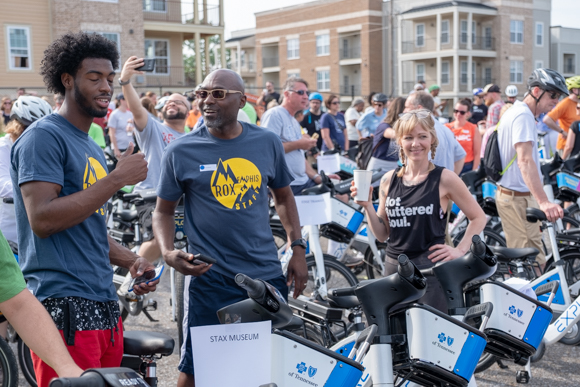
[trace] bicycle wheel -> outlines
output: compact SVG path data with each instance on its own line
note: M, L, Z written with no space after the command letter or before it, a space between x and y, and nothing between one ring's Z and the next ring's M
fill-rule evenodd
M572 228L579 228L580 226L580 220L577 219L577 218L570 216L564 216L562 219L563 225L565 230Z
M271 229L272 232L275 244L277 249L279 249L287 243L287 235L285 231L278 229Z
M178 334L178 354L180 355L181 348L184 339L183 334L183 327L182 327L184 316L184 297L185 275L175 270L175 287L176 299L174 300L176 308L176 322Z
M350 287L355 285L359 282L355 275L343 264L338 261L332 256L327 254L323 254L324 260L326 281L327 289ZM315 289L316 267L316 263L313 255L309 254L306 258L306 262L308 271L308 282L303 294L308 297L312 297ZM289 289L289 295L293 294L293 289Z
M475 369L474 373L480 373L486 370L492 366L496 361L496 357L488 352L484 352L481 356Z
M8 343L0 336L0 387L17 387L18 383L18 364L15 356Z
M379 278L383 277L383 272L379 262L377 262L374 256L373 252L369 246L365 252L365 268L368 280L372 279ZM387 244L383 243L377 242L377 247L379 254L379 259L381 259L384 265L384 259L386 255L386 248Z
M19 336L17 341L17 345L18 361L20 365L21 370L25 378L31 387L37 387L37 385L34 368L31 356L31 352L29 348Z
M489 246L497 246L506 247L506 241L501 235L494 231L490 228L486 227L483 232L484 236L484 242ZM456 235L453 240L454 245L457 246L463 238L465 231L462 231Z

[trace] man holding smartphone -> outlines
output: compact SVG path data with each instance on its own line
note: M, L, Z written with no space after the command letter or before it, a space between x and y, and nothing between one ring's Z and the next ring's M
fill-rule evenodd
M122 86L124 96L130 110L133 114L136 131L135 134L141 150L145 156L148 167L147 178L136 185L135 190L153 189L157 187L160 173L162 153L168 144L184 135L187 116L191 108L190 104L186 97L180 94L172 94L167 100L161 111L163 116L162 123L148 113L141 103L137 92L131 83L132 75L143 74L138 68L145 66L146 59L130 56L124 64L118 83ZM152 229L152 214L156 203L148 203L138 208L143 234L143 243L140 248L140 255L152 262L159 258L161 253ZM127 295L129 277L119 291L120 296ZM149 66L146 70L153 69Z
M64 101L58 113L47 116L34 122L15 143L12 149L12 174L21 266L28 287L48 311L60 332L73 359L82 369L120 366L123 353L123 337L118 300L112 280L112 264L130 269L132 275L136 277L154 268L151 264L120 245L108 236L106 224L106 204L110 197L125 185L138 183L147 176L147 167L142 154L132 154L133 143L122 156L115 170L108 175L103 150L87 135L94 117L105 117L113 92L114 69L118 66L118 53L116 45L100 35L81 32L66 34L53 41L44 53L41 70L48 91L64 95ZM54 370L33 352L32 357L39 387L46 387L51 379L57 376ZM155 290L156 282L139 285L135 292L141 294Z
M194 386L193 359L189 327L220 324L215 312L223 307L247 298L247 292L235 284L234 276L239 273L265 280L274 286L285 296L288 292L288 286L294 283L295 290L293 296L297 297L305 287L307 280L305 253L306 243L301 237L296 205L289 185L292 178L285 161L284 149L280 140L274 133L252 124L239 122L237 118L238 111L246 102L243 80L232 70L220 69L209 74L196 92L198 104L205 122L199 129L167 147L161 163L161 173L157 191L158 199L153 221L154 231L159 241L166 263L186 275L184 311L187 315L178 383L179 387ZM268 188L272 193L280 219L292 241L293 256L289 264L287 278L283 275L269 224ZM180 199L185 193L185 212L184 227L188 240L190 253L200 253L216 260L214 265L194 265L194 255L174 249L174 211Z

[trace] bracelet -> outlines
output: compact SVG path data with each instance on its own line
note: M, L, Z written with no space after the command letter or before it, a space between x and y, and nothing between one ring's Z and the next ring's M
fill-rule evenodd
M320 177L320 174L315 174L312 178L313 181L315 181L317 177Z
M130 77L127 81L122 82L124 81L121 81L120 77L118 81L119 85L123 86L129 84L131 81Z

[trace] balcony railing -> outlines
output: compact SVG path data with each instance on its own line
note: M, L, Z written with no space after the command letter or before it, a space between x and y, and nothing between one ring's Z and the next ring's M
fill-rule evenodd
M167 71L163 73L147 73L144 84L137 84L137 86L146 87L193 87L197 86L195 73L192 69L188 69L182 66L168 66L163 69Z
M347 84L344 84L340 85L340 95L343 96L356 96L361 95L361 85Z
M360 46L356 46L351 48L345 49L340 49L340 58L341 60L346 59L357 59L361 57L361 48Z
M279 57L263 57L262 60L262 66L265 67L274 67L279 66Z
M241 65L240 71L243 72L253 72L257 69L256 68L255 62L251 61L246 61L245 63ZM226 67L233 70L237 71L237 62L233 61L235 62L228 62Z
M143 0L143 8L144 20L149 21L172 22L184 24L195 24L194 11L194 1L180 0ZM220 9L219 4L206 4L198 3L198 8L199 24L203 25L220 26Z
M402 42L402 54L436 51L437 47L437 38L431 38L427 39L423 38L419 38L411 41L406 41ZM475 40L472 44L472 50L495 50L495 38L480 36L476 36ZM450 35L448 43L441 43L441 49L451 49L453 46L453 37ZM467 43L459 42L459 49L467 49Z
M495 83L495 79L491 78L476 78L472 84L472 89L468 89L467 78L459 74L459 92L471 92L473 88L484 88L484 86L490 83ZM413 90L414 85L418 82L415 81L405 80L402 84L402 94L406 94ZM453 91L453 79L449 77L449 83L441 85L441 91ZM437 82L434 80L428 80L426 85L430 85Z

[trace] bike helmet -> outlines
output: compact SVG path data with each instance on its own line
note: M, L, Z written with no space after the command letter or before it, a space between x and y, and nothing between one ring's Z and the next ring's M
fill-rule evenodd
M544 68L540 68L534 70L528 79L528 90L536 86L543 90L547 91L551 91L558 92L564 95L569 95L568 89L566 86L566 82L563 76L559 73L551 69Z
M566 78L566 83L567 87L569 90L575 88L580 88L580 76L574 76L567 79Z
M474 88L472 91L472 92L474 96L478 96L483 93L483 89L481 88Z
M13 105L11 110L10 119L15 119L27 127L37 120L43 117L53 113L52 108L49 103L38 97L32 96L20 96Z
M508 85L505 90L505 93L507 97L516 97L518 94L518 90L516 86L514 85Z
M381 93L378 93L372 96L372 102L379 102L385 104L387 103L388 98L385 94Z
M312 99L320 100L318 101L323 102L323 98L321 94L317 92L312 92L309 97L309 101L314 100Z

